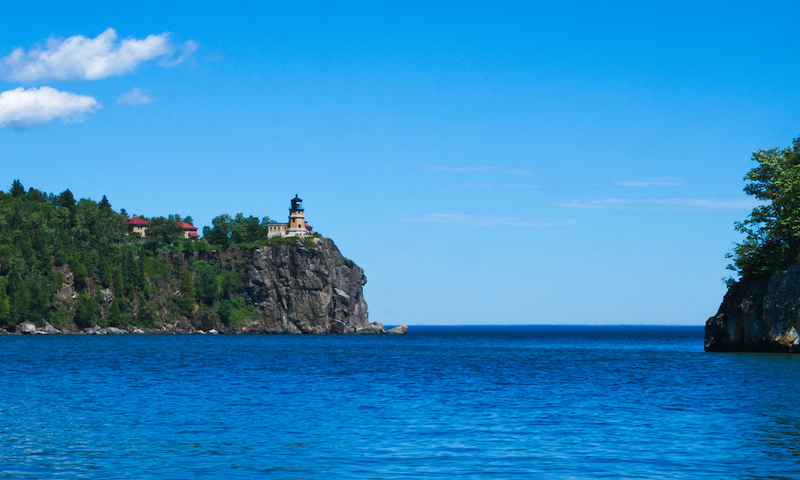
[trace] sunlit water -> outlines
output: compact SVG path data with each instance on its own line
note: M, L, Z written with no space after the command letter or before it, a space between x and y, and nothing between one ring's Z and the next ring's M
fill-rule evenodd
M0 336L0 478L172 478L471 478L792 478L800 476L800 356L765 354L704 354L701 327L531 327L413 327L403 336Z

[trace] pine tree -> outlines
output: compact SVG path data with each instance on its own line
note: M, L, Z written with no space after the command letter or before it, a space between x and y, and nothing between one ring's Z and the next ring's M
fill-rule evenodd
M184 270L180 284L181 295L178 301L179 311L187 316L192 313L196 304L196 295L193 281L192 280L191 274L188 270Z
M0 324L7 324L10 319L10 310L6 289L4 284L0 283Z
M17 321L20 322L24 320L28 314L29 302L29 297L27 285L22 279L17 284L15 295L14 309Z
M117 266L114 272L113 279L114 294L118 297L124 296L125 292L125 285L124 278L122 274L121 267Z
M120 316L121 314L119 306L119 300L116 298L114 298L111 305L108 316L108 326L119 327Z

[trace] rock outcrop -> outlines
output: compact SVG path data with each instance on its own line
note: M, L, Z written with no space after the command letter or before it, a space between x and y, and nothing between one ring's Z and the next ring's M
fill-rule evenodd
M245 287L248 304L252 305L261 320L245 325L246 331L253 333L355 333L360 329L369 326L367 305L363 296L363 287L367 280L363 270L350 260L345 258L331 240L326 238L316 238L316 248L303 248L301 243L291 246L271 246L259 249L253 253L252 262L246 277Z
M706 321L704 345L706 351L713 352L738 351L761 352L800 352L800 272L800 264L796 264L785 271L772 275L769 279L761 278L743 279L730 287L716 315Z

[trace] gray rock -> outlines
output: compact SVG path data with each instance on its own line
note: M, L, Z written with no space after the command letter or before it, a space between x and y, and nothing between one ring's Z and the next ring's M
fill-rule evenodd
M26 334L32 334L36 332L36 326L32 323L28 321L26 321L21 324L20 325L20 329L21 333Z
M107 332L109 334L125 334L128 333L124 330L114 327L108 327Z
M363 295L363 286L367 282L363 270L350 260L345 259L331 239L318 238L316 248L298 248L294 246L271 246L256 250L253 254L251 265L245 277L246 303L253 306L259 317L258 322L247 326L249 332L276 333L355 333L358 328L369 326L367 305Z
M106 315L109 311L114 297L112 291L107 288L102 290L101 291L102 298L101 307L101 314Z
M46 333L51 334L61 334L62 332L54 327L48 323L46 323L44 330Z
M382 324L378 322L374 322L363 327L357 328L355 333L360 334L382 334L386 333L386 332Z
M405 325L400 325L389 330L385 333L392 334L406 334L409 328Z
M207 332L212 335L217 335L219 333L216 329L212 329Z
M800 352L800 271L800 263L782 272L772 275L769 279L757 278L745 278L730 286L716 315L706 321L704 345L706 351L745 351Z

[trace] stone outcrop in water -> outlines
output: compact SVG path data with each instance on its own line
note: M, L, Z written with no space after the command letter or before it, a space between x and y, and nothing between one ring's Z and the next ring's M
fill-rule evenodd
M768 278L759 278L743 279L730 286L716 315L706 321L704 345L706 351L718 352L733 351L766 352L800 352L800 274L800 264L796 264L783 272L777 273Z

